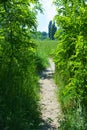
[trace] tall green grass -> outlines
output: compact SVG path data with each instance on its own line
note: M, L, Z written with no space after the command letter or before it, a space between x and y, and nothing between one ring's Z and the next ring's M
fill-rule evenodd
M3 47L3 46L0 48L4 50L3 53L0 53L1 61L3 62L0 62L0 130L25 130L38 129L38 126L40 122L40 118L39 101L39 90L38 77L36 73L36 57L34 51L35 47L31 47L35 45L35 44L31 42L29 42L30 47L27 48L27 47L20 44L21 45L20 49L15 52L14 55L12 55L11 54L11 50L7 51L10 45L6 48ZM10 56L10 55L12 56L12 60ZM2 50L0 51L2 52Z
M48 57L52 57L51 58L53 57L53 53L55 49L57 46L57 41L55 40L42 40L44 41L40 40L35 41L37 42L37 50L36 54L37 58L37 62L38 68L37 66L38 71L39 71L46 68L49 64L48 59Z

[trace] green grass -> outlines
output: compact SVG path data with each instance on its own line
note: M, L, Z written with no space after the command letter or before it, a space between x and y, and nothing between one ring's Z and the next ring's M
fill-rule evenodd
M37 57L37 62L39 70L41 70L45 68L49 65L48 61L48 57L52 57L51 58L53 57L53 53L56 47L57 47L57 43L59 43L55 40L51 41L53 40L45 40L41 41L43 40L39 40L35 42L37 42L37 55L36 53Z

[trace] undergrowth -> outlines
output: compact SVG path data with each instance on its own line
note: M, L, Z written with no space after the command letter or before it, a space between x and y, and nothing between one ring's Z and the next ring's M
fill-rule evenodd
M75 0L77 1L71 0L73 1L67 1L61 0L61 2L57 0L56 1L56 5L58 10L56 18L57 25L59 26L59 30L57 32L55 36L58 38L58 45L55 51L54 56L54 60L56 65L56 69L55 78L57 83L59 87L59 97L62 108L62 110L64 114L64 119L61 123L61 127L58 129L63 130L87 130L87 63L87 35L86 37L87 31L87 14L87 4L86 2ZM62 8L59 7L61 6Z
M36 43L32 42L31 39L31 30L35 29L36 23L36 11L31 9L30 5L37 6L39 5L39 2L30 0L28 1L21 0L14 1L16 0L10 1L12 0L3 0L5 1L0 1L0 130L25 130L38 129L39 124L41 115L40 111L39 102L39 90L38 77L36 71L36 54L35 56L36 50Z

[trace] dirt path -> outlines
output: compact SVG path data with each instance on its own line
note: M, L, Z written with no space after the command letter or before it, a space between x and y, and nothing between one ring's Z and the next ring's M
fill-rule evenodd
M41 77L39 83L40 81L41 91L41 98L40 105L41 103L42 114L43 124L41 130L58 130L58 128L60 125L59 126L59 121L61 118L61 112L59 103L58 103L56 95L57 87L54 82L52 78L53 76L53 74L55 70L55 66L51 59L49 59L50 66L46 70L42 72Z

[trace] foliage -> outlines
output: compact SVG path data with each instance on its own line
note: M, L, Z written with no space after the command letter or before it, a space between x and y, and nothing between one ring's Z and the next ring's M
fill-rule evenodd
M50 21L48 26L48 30L49 38L52 40L54 40L54 36L56 31L57 31L57 28L54 21L52 24L52 21Z
M37 128L39 122L40 114L38 106L39 94L38 84L38 80L36 74L36 53L36 45L31 40L31 32L36 29L36 23L37 25L36 18L36 11L38 7L39 3L39 1L31 0L5 0L0 2L0 129L3 130L24 130Z
M60 129L66 129L71 130L69 129L76 130L86 130L87 128L87 103L87 63L86 65L87 59L87 35L86 37L87 29L87 14L86 16L87 10L87 4L85 0L81 1L75 0L70 1L66 0L59 0L61 1L56 0L56 4L58 12L57 13L56 17L55 17L57 25L59 26L59 30L57 32L55 36L58 38L58 44L57 48L55 52L55 56L54 58L56 66L56 75L55 75L57 83L58 83L60 87L59 90L59 95L63 111L65 115L65 119Z
M44 32L37 31L36 31L34 36L33 34L33 38L34 38L38 40L42 40L47 39L48 34L47 33L47 32L42 31Z
M43 31L42 33L41 31L41 37L42 41L43 39L47 39L47 35L49 35L47 33Z
M36 32L32 34L32 38L38 40L43 40L47 39L48 35L47 32L42 31L44 32L37 31Z
M50 40L51 38L51 33L52 23L52 19L49 23L48 28L48 32Z
M52 33L51 39L54 40L54 36L57 30L57 28L55 24L55 21L52 25L52 30L51 35Z

